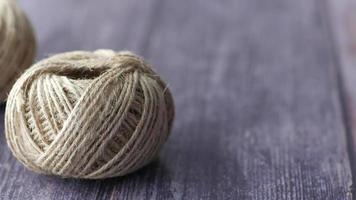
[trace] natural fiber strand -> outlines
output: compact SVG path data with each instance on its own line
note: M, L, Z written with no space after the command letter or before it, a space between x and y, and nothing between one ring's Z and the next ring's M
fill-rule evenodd
M24 69L28 67L32 64L35 54L35 40L33 32L30 24L25 15L14 0L0 0L0 72L0 102L5 100L8 93L18 75L22 73Z
M80 51L60 54L42 61L27 70L19 79L10 92L6 108L5 123L5 131L8 144L14 155L27 167L36 172L57 175L64 177L72 177L94 179L121 176L134 171L150 162L157 154L168 137L171 128L174 115L174 110L172 96L166 85L144 60L128 52L122 52L116 53L110 50L100 50L93 53Z

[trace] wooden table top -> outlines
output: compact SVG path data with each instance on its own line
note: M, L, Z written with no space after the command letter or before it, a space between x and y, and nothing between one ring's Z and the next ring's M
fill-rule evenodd
M11 154L6 144L4 133L0 138L0 199L64 199L258 199L323 200L352 199L352 191L354 164L354 116L356 97L351 89L356 79L356 63L353 57L356 53L356 14L352 14L356 7L352 0L329 1L309 0L237 0L211 1L115 0L100 1L92 0L31 1L19 0L34 26L38 41L38 60L58 52L77 50L93 50L98 49L131 50L147 59L169 84L175 99L177 114L172 134L157 160L143 169L124 177L93 181L66 179L36 174L25 169ZM0 112L0 129L3 133L4 105Z

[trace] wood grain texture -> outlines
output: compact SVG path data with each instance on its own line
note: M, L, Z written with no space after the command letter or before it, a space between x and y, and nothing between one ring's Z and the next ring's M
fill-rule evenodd
M2 136L0 142L0 198L5 199L258 199L307 199L351 199L351 173L337 84L335 53L321 0L256 0L196 1L131 0L117 1L109 0L102 4L95 0L29 1L19 1L34 23L39 41L39 59L57 52L79 49L93 50L98 48L127 49L142 55L150 61L169 84L175 97L177 114L173 132L158 160L145 168L125 177L99 181L82 181L37 175L23 168L11 155Z
M335 43L335 47L337 54L340 68L341 92L343 99L346 123L348 129L349 147L351 153L350 158L353 174L356 174L356 88L355 90L356 82L356 1L350 0L345 0L335 1L329 0L328 3L329 7L328 11L330 16L330 20ZM356 178L355 176L353 180L355 182Z

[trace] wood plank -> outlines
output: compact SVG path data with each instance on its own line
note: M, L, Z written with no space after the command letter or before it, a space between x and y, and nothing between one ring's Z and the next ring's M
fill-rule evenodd
M176 101L177 115L173 132L162 153L159 160L134 174L125 177L99 181L89 181L65 179L34 174L23 168L11 155L5 144L4 137L0 139L0 197L6 199L225 199L351 199L351 173L335 71L337 63L322 2L317 0L262 0L190 1L128 0L120 1L108 0L103 5L94 0L78 1L63 0L59 1L19 1L31 17L37 32L39 43L39 58L56 52L78 49L92 50L98 48L129 49L146 57L169 83Z
M329 13L335 44L338 54L338 59L340 67L340 83L342 92L343 100L345 104L344 110L346 115L348 131L349 146L350 152L353 154L350 156L353 174L356 174L356 88L355 90L356 82L356 12L356 1L351 0L329 1L329 2ZM354 176L354 182L356 179Z

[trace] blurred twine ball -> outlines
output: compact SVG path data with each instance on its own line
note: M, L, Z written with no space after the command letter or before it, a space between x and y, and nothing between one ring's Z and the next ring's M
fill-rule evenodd
M15 84L10 93L8 98L5 116L5 131L8 144L14 155L27 167L35 172L70 177L94 179L121 176L129 173L149 163L157 154L168 137L171 128L174 115L174 108L172 96L166 85L146 62L129 52L122 52L116 53L110 50L98 50L93 53L79 51L59 54L39 62L25 72Z
M9 91L12 86L18 75L22 73L24 69L28 67L32 64L35 54L35 40L33 32L30 24L25 15L14 0L0 0L0 72L0 102L4 101Z

